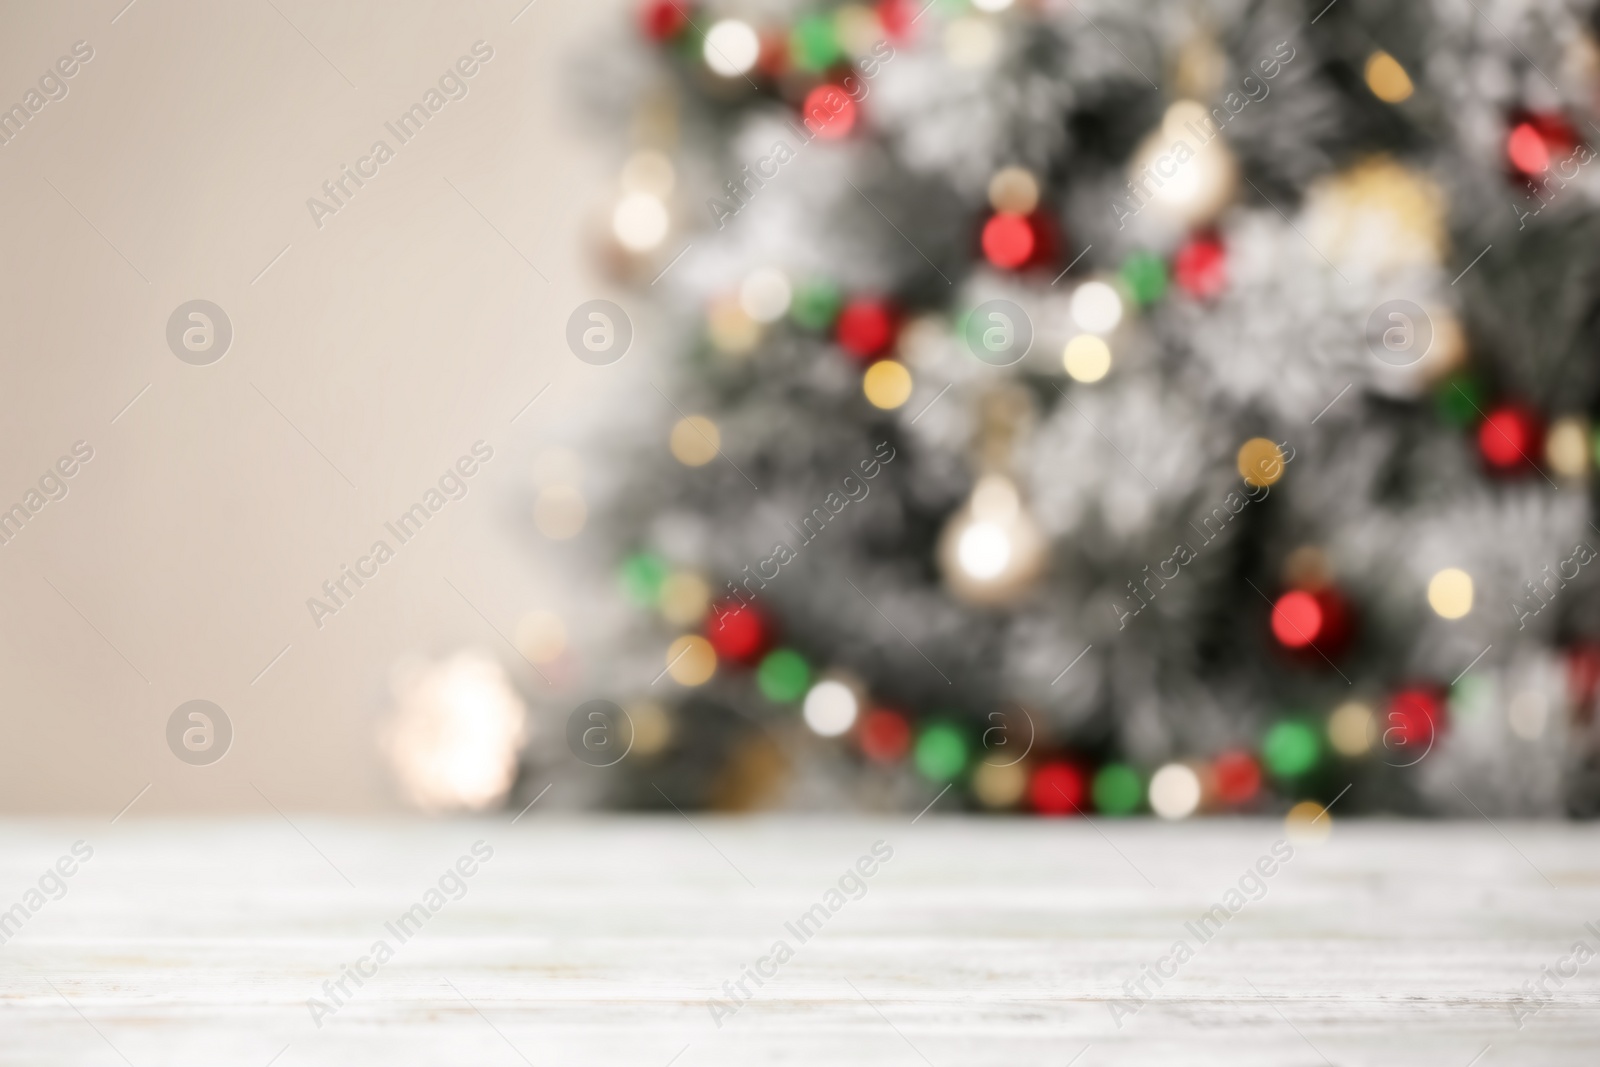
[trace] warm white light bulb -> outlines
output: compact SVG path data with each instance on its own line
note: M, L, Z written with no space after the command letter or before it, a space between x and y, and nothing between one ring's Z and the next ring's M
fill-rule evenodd
M665 236L669 222L666 208L659 198L649 193L633 193L626 196L617 204L612 217L613 232L620 243L630 251L639 252L647 251L659 245Z
M1201 784L1193 769L1183 764L1173 763L1161 767L1152 778L1149 787L1149 800L1152 810L1160 817L1171 820L1183 819L1194 813L1201 798Z
M854 725L859 709L859 703L855 693L846 685L836 680L824 680L814 685L806 695L803 705L803 717L808 727L820 736L833 737L845 733Z
M1071 298L1069 312L1074 322L1084 331L1094 334L1110 333L1120 322L1123 315L1123 306L1121 298L1114 288L1104 282L1092 281L1079 286Z
M748 24L736 19L725 19L714 24L706 35L703 54L708 67L715 73L724 77L736 77L744 74L753 68L759 56L760 42L755 30Z
M973 578L979 580L991 580L1001 575L1011 561L1012 545L1010 536L1002 526L992 522L981 521L974 523L961 533L957 546L957 558L962 569Z

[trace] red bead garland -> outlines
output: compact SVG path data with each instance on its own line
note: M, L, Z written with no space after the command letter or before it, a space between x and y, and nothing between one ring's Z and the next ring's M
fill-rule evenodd
M829 83L825 83L812 88L805 98L801 110L801 116L807 128L820 139L833 140L845 137L855 125L857 110L855 102L841 87Z
M895 316L887 302L872 298L858 298L847 303L840 313L836 323L836 339L842 348L856 358L867 361L883 354L893 342L895 333Z
M1023 216L1003 212L993 215L986 223L982 232L981 243L984 256L995 267L1003 269L1016 269L1028 263L1033 256L1037 245L1037 238L1030 221Z
M1045 815L1063 815L1081 812L1085 798L1086 784L1083 774L1075 765L1056 759L1041 765L1034 773L1028 785L1029 804L1039 813Z
M1227 275L1225 250L1220 240L1213 236L1193 238L1178 251L1173 264L1173 276L1180 288L1190 295L1199 299L1212 299L1226 288Z
M1515 170L1526 176L1538 175L1549 169L1552 163L1570 154L1579 142L1576 132L1563 116L1557 113L1532 113L1513 123L1507 135L1506 148L1507 158Z
M1250 753L1240 750L1221 753L1215 760L1211 768L1217 797L1226 805L1237 805L1246 803L1256 796L1260 788L1262 777L1259 765Z
M1381 738L1384 747L1392 751L1415 750L1420 752L1429 748L1444 724L1444 711L1438 695L1431 689L1419 686L1400 690L1392 696L1388 706L1387 727Z
M706 619L705 637L719 657L739 662L751 662L765 650L768 638L768 628L762 617L754 608L736 601L722 601L713 606Z
M884 708L874 708L867 713L858 728L858 742L864 755L876 763L894 763L901 759L910 748L912 730L906 718L898 712Z
M1508 471L1533 462L1533 454L1540 436L1537 418L1527 409L1514 405L1502 405L1490 411L1478 431L1478 448L1486 463L1500 471Z
M682 5L672 0L646 0L639 9L639 21L642 32L652 41L665 42L675 38L688 24L688 17Z

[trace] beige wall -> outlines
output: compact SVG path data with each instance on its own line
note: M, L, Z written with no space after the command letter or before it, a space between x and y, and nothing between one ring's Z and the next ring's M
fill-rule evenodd
M0 552L1 811L113 813L150 782L135 811L267 811L252 783L284 809L374 810L396 803L372 739L388 666L401 655L479 644L507 651L445 581L450 580L508 635L523 611L555 596L548 553L520 541L506 513L536 449L572 439L589 406L582 367L561 345L566 313L601 290L587 277L580 231L615 173L602 138L576 116L565 66L574 43L612 19L615 6L540 0L511 22L523 2L163 0L107 0L83 5L8 5L0 19L0 104L16 102L79 39L95 54L1 151L0 508L16 503L80 439L95 454ZM304 603L480 437L496 449L464 500L451 504L320 632ZM229 756L211 768L185 767L167 751L163 729L174 707L195 697L217 702L238 732ZM188 366L167 350L165 324L177 305L201 297L222 306L235 329L226 357L208 366ZM401 146L383 128L481 38L495 54L411 143ZM305 201L383 136L396 156L318 230ZM552 381L550 394L512 426L518 407Z

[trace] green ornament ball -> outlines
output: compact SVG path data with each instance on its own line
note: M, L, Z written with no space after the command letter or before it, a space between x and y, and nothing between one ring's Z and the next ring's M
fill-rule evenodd
M764 696L775 703L792 703L799 700L808 689L812 671L804 658L792 650L779 648L769 653L762 660L757 669L757 685Z
M926 728L917 740L913 755L914 764L921 775L935 782L949 781L959 775L966 766L968 755L967 743L961 732L951 724L937 723Z
M825 15L812 15L801 19L793 28L790 35L790 57L797 68L809 72L816 73L826 70L844 57L844 51L834 27L833 20Z
M1450 377L1441 383L1435 396L1436 410L1443 421L1459 429L1464 429L1483 417L1482 413L1485 400L1485 390L1476 378L1468 374L1458 374Z
M1095 776L1092 784L1091 793L1096 811L1112 815L1125 815L1136 811L1143 800L1144 784L1139 772L1127 764L1111 763L1102 767Z
M837 287L826 281L817 280L800 285L792 295L790 314L795 323L803 328L811 330L824 330L832 325L840 310L842 299Z
M1297 777L1310 770L1317 762L1320 752L1320 744L1317 732L1307 725L1297 721L1283 721L1273 725L1268 731L1262 743L1262 759L1273 775L1283 778Z
M1160 258L1147 251L1139 251L1130 256L1121 268L1120 277L1124 287L1134 302L1140 306L1147 306L1160 299L1167 291L1168 279L1166 266Z
M662 586L668 575L669 568L665 559L655 553L641 552L630 555L623 561L619 570L619 578L624 592L630 601L642 608L654 607L659 601Z

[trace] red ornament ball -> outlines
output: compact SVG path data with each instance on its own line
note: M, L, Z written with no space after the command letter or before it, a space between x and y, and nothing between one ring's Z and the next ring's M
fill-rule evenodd
M1574 708L1574 714L1582 721L1586 721L1592 714L1591 703L1600 687L1600 644L1592 641L1580 641L1568 650L1568 675L1569 691Z
M867 362L883 354L893 342L895 333L895 315L886 302L870 298L858 298L847 303L840 313L836 323L836 338L841 347L857 358Z
M1528 411L1517 406L1507 405L1490 410L1478 431L1478 447L1483 458L1493 469L1508 470L1529 463L1538 439L1537 419Z
M1220 240L1213 236L1194 238L1185 244L1176 255L1173 266L1173 276L1180 288L1193 297L1200 299L1213 299L1225 289L1227 279L1225 250Z
M994 266L1003 269L1016 269L1026 264L1032 257L1037 246L1037 239L1033 228L1028 219L1018 215L1003 212L992 215L983 228L981 242L985 258Z
M902 41L908 38L914 23L920 13L918 9L920 5L912 0L879 0L876 9L877 19L887 35L894 41Z
M705 636L719 657L737 662L752 662L765 650L768 637L767 626L758 612L753 608L736 600L715 603L707 616Z
M802 107L802 117L808 129L816 136L825 140L840 139L847 135L854 126L856 118L856 103L840 86L824 83L813 88L805 97Z
M1043 815L1057 816L1080 812L1086 796L1086 784L1082 772L1071 763L1058 760L1044 763L1033 773L1028 786L1029 801L1034 810Z
M1234 805L1246 803L1256 796L1260 788L1262 777L1259 765L1250 753L1240 750L1233 750L1220 754L1214 761L1211 769L1218 798L1225 804Z
M1576 146L1578 139L1575 131L1563 116L1555 113L1537 113L1528 115L1513 123L1507 137L1506 152L1511 165L1519 172L1528 176L1540 174L1549 169L1553 162L1570 154Z
M1313 594L1300 590L1293 590L1281 596L1273 606L1271 624L1274 636L1284 646L1291 649L1301 649L1312 645L1324 629L1324 611Z
M896 762L905 756L911 744L911 728L905 717L896 711L884 708L874 708L865 715L858 729L858 742L864 755L874 762L886 764Z
M639 9L640 26L645 36L654 41L665 42L675 38L688 24L688 17L682 6L672 0L646 0Z
M1431 689L1419 686L1405 689L1394 694L1389 703L1385 730L1382 736L1383 747L1392 751L1411 750L1426 750L1431 746L1436 735L1444 726L1444 711L1438 695Z

